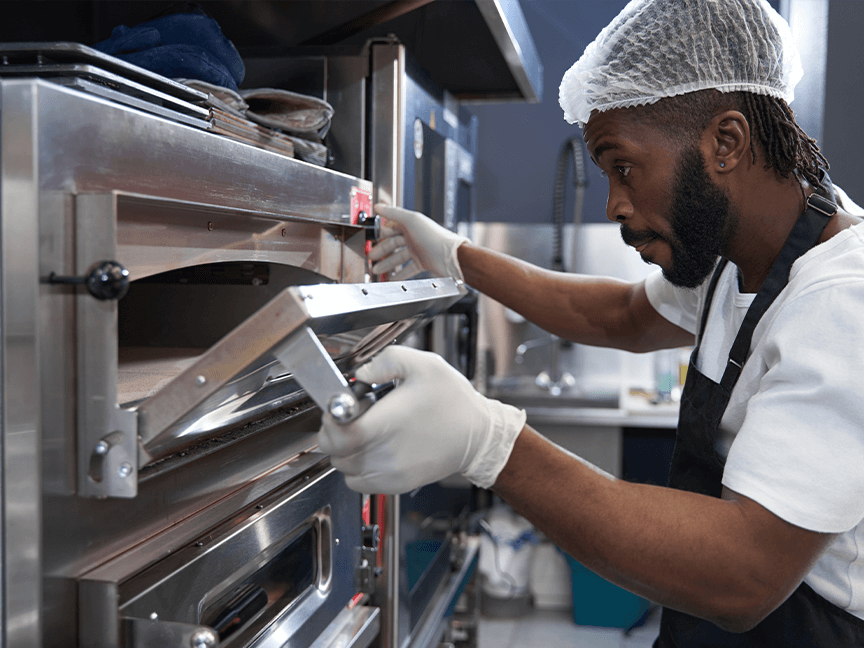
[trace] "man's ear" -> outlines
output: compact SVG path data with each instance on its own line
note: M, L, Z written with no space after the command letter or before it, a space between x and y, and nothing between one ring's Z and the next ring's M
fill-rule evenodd
M706 130L705 144L708 148L706 159L709 168L718 173L727 173L734 169L743 161L751 161L753 158L746 158L750 153L750 126L741 111L729 110L715 116Z

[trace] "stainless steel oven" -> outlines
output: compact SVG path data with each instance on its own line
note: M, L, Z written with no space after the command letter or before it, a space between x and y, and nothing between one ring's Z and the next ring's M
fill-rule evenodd
M7 646L367 646L379 633L380 613L365 594L364 573L376 544L375 528L363 528L361 495L349 491L314 444L321 406L350 415L364 404L351 387L352 369L387 343L397 342L466 292L451 278L369 284L364 250L368 229L351 217L358 193L372 194L369 181L310 165L40 79L0 80L0 190L2 409L3 467L2 567L7 595L3 600Z

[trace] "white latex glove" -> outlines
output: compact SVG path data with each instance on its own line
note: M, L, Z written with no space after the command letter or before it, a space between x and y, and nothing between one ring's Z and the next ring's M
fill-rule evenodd
M526 421L526 412L480 395L466 378L436 354L400 346L389 346L355 372L358 379L371 384L381 384L397 378L397 386L357 419L345 425L338 424L329 414L324 414L318 436L319 450L331 455L332 464L346 476L346 483L351 489L365 493L393 494L407 492L459 472L477 486L488 488L492 486L509 458L514 444Z
M457 258L457 248L468 239L448 230L421 213L378 203L374 208L375 212L385 219L381 231L381 238L369 253L369 257L373 262L372 271L377 274L394 273L388 277L394 280L406 279L417 274L423 270L427 270L434 276L448 276L464 280Z

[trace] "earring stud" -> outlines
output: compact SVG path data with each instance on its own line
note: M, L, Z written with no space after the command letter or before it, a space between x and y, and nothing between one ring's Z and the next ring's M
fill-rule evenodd
M722 168L724 168L726 163L722 162L718 165Z

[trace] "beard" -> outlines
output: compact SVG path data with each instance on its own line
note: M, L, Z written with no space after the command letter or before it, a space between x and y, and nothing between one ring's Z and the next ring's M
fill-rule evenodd
M735 220L732 216L729 199L722 189L713 183L706 170L704 160L699 150L694 147L683 152L678 160L673 183L673 198L670 207L670 220L673 238L665 238L672 251L671 267L663 269L664 277L675 286L687 288L696 288L704 282L715 267L717 260L726 250L726 244L734 228ZM661 236L651 231L638 232L622 224L620 233L626 244L635 245Z

